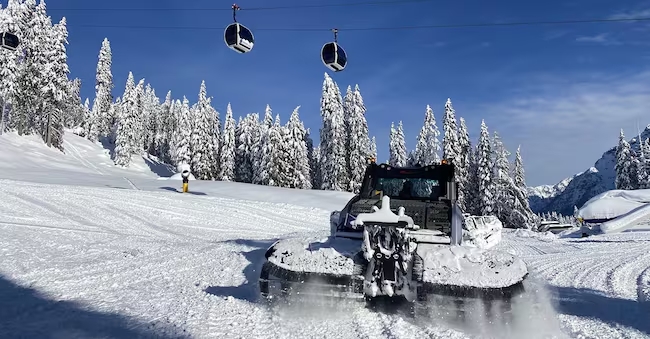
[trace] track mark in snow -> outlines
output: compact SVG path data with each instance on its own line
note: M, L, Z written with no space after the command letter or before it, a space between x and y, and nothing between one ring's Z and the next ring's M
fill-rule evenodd
M643 273L646 268L650 267L650 253L646 253L628 261L623 261L611 270L607 277L607 285L612 294L620 298L632 300L637 300L638 295L637 286L634 286L633 282L636 282Z
M131 180L126 177L123 177L125 181L129 184L131 188L135 190L139 190L139 189Z
M81 153L78 148L68 141L64 141L64 145L68 146L67 150L68 149L71 150L70 155L84 166L92 170L101 175L105 174L96 166L91 162L86 159L85 158Z
M43 195L35 194L28 194L32 192L28 192L23 191L19 193L0 189L6 195L11 196L40 210L48 214L52 214L65 220L71 221L79 226L86 227L92 227L96 229L100 229L108 233L117 234L114 230L97 223L85 216L80 215L84 208L83 204L75 199L68 199L65 193L60 195L55 194L49 195L44 200ZM61 199L64 201L63 206L57 206L54 199ZM19 206L18 211L24 211Z

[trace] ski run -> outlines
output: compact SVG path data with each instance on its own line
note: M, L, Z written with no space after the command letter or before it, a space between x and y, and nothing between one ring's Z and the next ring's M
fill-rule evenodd
M490 324L462 327L432 317L411 319L402 315L375 312L357 305L336 310L328 307L270 308L258 300L257 280L266 249L278 239L325 237L329 234L329 211L339 209L350 197L351 193L313 190L300 190L230 182L191 181L189 195L174 192L181 187L179 180L161 180L144 165L125 170L110 164L101 147L78 136L66 135L65 142L78 151L63 156L45 146L36 138L8 134L0 137L2 161L0 187L0 252L0 301L0 338L133 338L140 337L181 338L506 338L645 338L650 337L648 291L650 283L650 234L643 232L607 234L580 239L524 230L504 230L503 239L495 247L523 258L531 272L531 281L540 286L537 295L547 305L542 312L520 314L517 327L506 333L490 329Z

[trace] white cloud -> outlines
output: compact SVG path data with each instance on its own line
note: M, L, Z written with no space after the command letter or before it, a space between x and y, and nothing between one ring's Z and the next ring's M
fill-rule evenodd
M544 75L528 78L527 83L514 92L511 99L494 104L486 104L479 108L485 113L486 121L491 128L497 130L512 149L521 144L529 182L533 185L544 184L553 184L564 178L588 168L608 149L616 145L619 129L624 128L629 138L636 133L637 122L642 128L650 122L650 71L629 75L574 75L570 74L551 76Z
M646 18L650 17L650 9L639 9L641 10L637 10L622 12L620 12L609 17L609 19L618 20L623 20L641 18Z
M576 41L583 42L592 42L603 43L608 41L608 35L607 33L603 33L598 35L592 36L581 36L576 38Z

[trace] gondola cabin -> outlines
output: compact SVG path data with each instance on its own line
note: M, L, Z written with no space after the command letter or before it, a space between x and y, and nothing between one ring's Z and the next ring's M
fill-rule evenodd
M346 67L347 63L347 56L343 48L335 42L326 43L322 48L321 55L322 60L326 67L336 72L341 71Z
M243 25L239 23L233 23L228 26L225 30L224 35L224 40L228 47L235 51L239 53L245 53L249 52L253 49L254 43L254 38L252 32L248 28Z
M12 51L16 50L20 43L20 42L19 38L15 35L11 33L7 32L2 32L0 38L1 36L1 47L8 50Z

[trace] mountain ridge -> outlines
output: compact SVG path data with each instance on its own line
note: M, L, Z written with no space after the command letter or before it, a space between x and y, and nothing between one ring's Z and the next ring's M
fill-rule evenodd
M582 172L566 178L554 185L544 185L528 187L528 194L531 207L535 213L556 212L565 215L573 215L574 205L579 208L588 200L594 196L609 190L615 189L615 183L616 145L605 151L599 159L595 162L593 166ZM638 136L629 140L630 146L634 151L638 151L639 147ZM650 124L641 133L641 139L645 140L650 137Z

